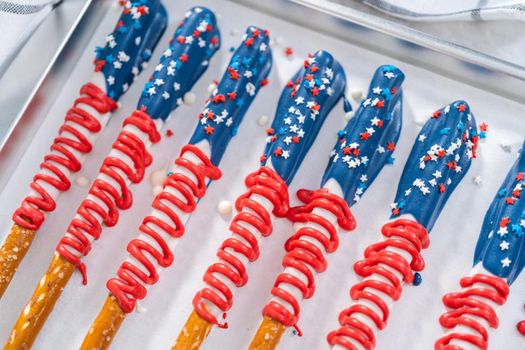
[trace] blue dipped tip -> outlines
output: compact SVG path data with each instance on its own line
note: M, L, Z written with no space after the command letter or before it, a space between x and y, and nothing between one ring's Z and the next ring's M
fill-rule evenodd
M506 279L509 285L516 279L523 269L525 264L525 201L521 196L525 183L525 142L520 151L518 158L508 173L503 183L491 204L485 216L476 248L474 259L474 265L481 262L484 268L493 274Z
M140 1L129 1L124 5L124 9L113 32L106 37L106 46L96 48L96 56L94 62L96 71L101 71L105 77L107 95L116 101L126 92L136 76L140 74L144 66L149 60L155 47L167 27L167 12L159 0L144 0Z
M138 109L144 109L152 118L165 120L169 117L170 113L182 103L184 94L189 91L209 66L209 61L220 46L220 39L219 30L216 24L216 17L212 11L203 7L195 7L188 11L176 30L170 45L163 54L150 79L145 85L137 106Z
M475 155L478 138L475 119L466 101L456 101L433 113L432 117L425 123L416 140L403 171L396 195L395 202L392 206L392 218L405 214L411 214L429 233L448 199L467 172Z
M329 162L324 174L321 187L331 180L335 180L343 191L346 202L351 206L359 200L391 157L400 134L402 125L402 91L401 86L405 77L402 71L392 65L383 65L377 69L371 81L367 97L361 104L357 110L354 117L349 121L344 129L338 132L338 140L331 154Z
M296 172L314 141L324 121L331 110L344 95L346 80L344 70L338 61L329 53L325 51L317 51L314 55L310 55L305 61L303 66L292 78L284 89L280 97L273 123L268 131L267 144L261 160L261 165L270 164L288 185L291 182ZM349 105L346 100L345 107L347 110Z
M211 162L217 167L230 141L237 131L250 105L257 95L261 87L266 84L266 79L272 67L272 54L269 45L269 32L251 25L246 31L243 41L235 51L230 62L217 87L206 104L204 109L199 115L199 122L194 133L189 142L194 145L205 139L209 142L211 149Z

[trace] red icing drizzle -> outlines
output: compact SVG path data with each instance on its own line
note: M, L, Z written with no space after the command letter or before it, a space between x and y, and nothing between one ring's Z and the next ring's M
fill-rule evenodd
M172 237L181 237L184 233L185 228L177 213L167 205L169 203L186 213L191 213L196 209L197 199L201 198L206 194L207 178L214 180L219 179L221 175L220 170L212 164L208 157L197 147L193 145L185 145L182 150L181 154L175 163L178 167L184 167L196 177L196 181L179 171L175 172L168 177L164 186L164 191L157 195L151 206L164 214L171 219L171 223L152 215L145 217L140 227L140 231L151 238L161 247L161 251L146 241L139 239L132 240L127 247L128 252L142 265L143 269L127 261L122 264L118 271L118 278L112 278L107 282L107 286L110 291L117 299L123 311L127 313L132 312L136 305L136 300L145 298L147 291L143 284L151 285L157 282L159 275L150 259L155 259L164 269L172 264L174 257L167 243L160 234L160 229ZM196 163L183 157L186 152L193 153L201 162ZM165 191L169 187L180 193L178 196Z
M102 127L97 117L81 107L86 105L91 107L101 114L105 114L116 109L118 105L93 83L87 83L80 88L80 96L75 101L73 107L68 110L64 122L59 130L59 134L54 140L50 150L54 153L50 153L44 157L44 161L40 165L40 169L45 169L55 175L48 175L40 173L34 176L33 181L30 186L40 197L31 195L27 196L14 214L12 218L15 223L29 230L38 230L45 219L44 212L50 212L56 209L56 202L46 190L37 181L45 182L60 191L67 191L71 185L70 181L57 165L61 165L73 173L81 170L81 163L71 151L72 149L85 154L91 152L92 145L83 134L84 130L78 129L75 125L82 127L93 133L101 132Z
M341 327L337 330L330 333L327 338L328 342L332 345L336 344L348 349L356 350L358 349L349 339L359 343L365 349L369 350L375 348L375 337L374 330L352 315L361 314L373 321L378 329L382 329L386 326L389 315L389 309L387 304L374 290L387 295L394 300L398 300L402 292L402 283L396 275L383 266L388 266L402 274L404 283L413 283L413 271L423 271L425 264L420 252L429 246L430 241L426 230L423 226L413 220L398 219L383 226L381 231L386 240L371 245L364 251L365 259L355 263L354 270L358 276L365 278L377 274L383 277L387 282L377 279L364 280L351 288L350 295L353 301L366 300L376 305L383 315L382 317L372 309L363 304L356 303L340 313L339 320ZM410 254L412 258L411 263L397 253L385 250L390 247L400 249Z
M465 290L458 292L446 294L443 298L443 302L446 307L453 310L442 315L439 320L441 325L445 328L452 329L460 325L471 329L478 334L472 334L456 332L449 333L438 340L435 344L435 350L459 350L464 349L460 346L452 345L449 343L454 340L461 340L469 343L480 349L484 350L488 349L488 331L482 324L469 316L479 317L484 319L492 328L497 328L499 323L495 310L489 304L477 298L483 298L491 301L498 305L502 305L505 303L509 293L509 287L504 279L499 277L482 274L475 274L474 276L461 278L460 284Z
M121 152L131 159L133 163L133 168L129 166L122 160L116 157L109 156L104 159L100 172L110 177L118 184L119 188L101 179L96 179L88 193L96 197L108 207L109 211L104 207L89 199L85 199L76 212L82 219L73 218L67 230L71 236L63 236L56 249L66 260L78 267L83 276L83 284L87 283L85 266L77 255L69 250L74 249L82 256L87 255L92 247L86 234L92 236L95 240L100 237L102 230L102 224L98 218L103 217L102 221L107 227L114 226L118 221L118 209L125 210L132 206L132 195L126 183L127 178L134 183L140 182L144 176L145 169L152 161L150 154L146 151L146 146L139 137L126 130L122 130L112 147ZM132 125L148 135L151 142L156 142L160 141L160 135L152 119L143 111L135 111L123 122L124 126ZM125 174L126 178L120 174Z
M338 249L339 241L337 229L331 222L322 216L312 212L317 208L321 208L331 212L337 218L339 226L346 230L353 230L356 226L354 218L347 203L340 197L330 192L326 189L319 189L315 191L301 190L297 193L299 199L306 204L300 207L292 208L288 214L290 221L316 224L322 227L330 235L329 239L322 231L310 226L305 226L300 229L286 242L285 246L287 253L283 259L283 267L297 269L302 275L307 276L308 283L306 284L299 278L284 272L278 275L272 289L272 295L288 302L293 308L293 314L283 305L276 301L271 301L263 308L263 315L274 318L286 326L296 326L300 312L299 303L292 294L280 288L280 283L291 284L301 291L303 298L308 299L315 293L315 280L313 271L320 273L326 270L327 264L323 251L314 244L304 239L305 236L314 239L322 245L328 254Z
M205 287L194 296L193 305L198 314L207 321L214 324L218 324L217 318L209 312L205 304L204 299L212 303L224 312L228 311L233 303L233 295L227 284L221 281L221 277L228 279L237 287L242 287L247 283L248 275L243 262L226 250L228 248L245 256L251 263L259 257L259 246L254 232L250 231L253 227L264 237L269 236L273 231L271 214L256 200L250 196L255 195L263 196L273 204L273 214L279 217L283 217L287 214L289 207L288 189L286 184L276 172L268 167L262 167L257 171L248 175L245 181L248 191L237 199L236 206L238 213L233 219L230 226L231 231L243 238L244 242L232 236L224 241L217 253L217 257L224 262L217 262L208 267L203 279L205 283L221 292L227 299L223 299L213 288Z

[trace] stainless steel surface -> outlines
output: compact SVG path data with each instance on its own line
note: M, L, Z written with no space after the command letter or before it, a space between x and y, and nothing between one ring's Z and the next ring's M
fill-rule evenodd
M0 120L0 168L2 172L0 176L0 191L4 187L19 159L26 150L27 146L61 90L62 84L67 78L82 52L106 9L111 1L75 0L67 0L60 4L41 25L26 44L0 79L0 109L2 113Z

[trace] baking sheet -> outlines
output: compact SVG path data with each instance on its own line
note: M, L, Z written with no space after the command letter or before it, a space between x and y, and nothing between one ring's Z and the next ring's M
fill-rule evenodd
M246 27L251 24L270 29L273 39L274 66L269 78L270 83L255 100L221 164L223 178L212 184L187 226L185 235L176 248L174 265L162 273L159 282L150 289L138 312L129 315L113 343L113 349L163 349L172 345L192 308L191 301L207 266L214 261L214 254L222 240L228 236L229 218L220 217L215 208L222 199L233 200L244 191L243 178L256 168L265 143L265 127L258 126L257 119L263 115L272 116L282 87L301 64L307 53L322 49L330 51L343 65L346 71L349 90L366 89L376 67L381 64L395 64L405 72L404 127L395 153L396 163L386 168L353 210L359 226L355 231L342 235L340 249L328 257L329 267L317 280L317 291L313 298L303 303L299 326L305 335L297 337L289 329L281 341L280 349L327 349L326 334L337 326L337 314L350 303L347 289L356 282L352 267L367 245L378 239L380 228L388 217L397 182L419 127L417 121L424 120L434 110L458 98L467 100L478 122L486 121L489 125L488 139L481 141L479 156L448 203L431 234L431 247L423 253L427 263L421 286L405 288L402 298L394 307L388 326L378 337L377 349L430 349L442 333L437 318L445 311L440 298L446 291L458 290L458 279L470 271L474 247L485 211L512 163L525 134L524 106L517 103L407 64L260 13L224 0L166 2L170 18L170 26L148 68L121 100L122 108L117 112L79 176L94 179L101 161L110 148L123 120L134 108L142 87L172 35L176 25L188 8L197 4L210 7L218 16L223 41L221 50L212 60L209 69L193 89L198 102L191 106L180 106L165 126L175 134L151 148L155 159L146 176L163 167L176 156L193 131L210 83L220 77L230 58L229 48L237 46ZM34 349L77 349L108 293L104 283L113 276L126 255L125 246L135 236L142 217L148 214L153 195L151 183L146 179L142 184L134 186L135 206L122 213L119 225L106 230L85 261L88 267L88 286L82 286L80 273L74 275L34 345ZM288 220L278 220L274 226L274 234L263 242L260 259L250 267L248 285L237 294L227 319L229 330L214 329L202 349L239 349L247 347L261 319L261 312L280 267L284 241L294 232ZM11 224L10 215L26 194L29 183L79 88L91 75L93 49L112 28L121 12L117 7L107 13L57 101L20 162L9 183L0 195L0 231L4 236ZM11 285L0 303L0 339L7 339L12 326L47 266L55 246L88 188L76 185L60 197L58 210L47 218ZM290 194L301 188L317 188L338 130L344 125L342 104L334 109L290 188ZM525 342L516 330L515 323L524 318L525 279L523 275L513 286L507 304L500 310L500 329L491 335L491 349L522 350ZM289 45L294 51L292 58L286 58L284 50ZM479 175L483 180L481 187L473 184L473 177ZM512 153L503 152L500 143L511 145Z

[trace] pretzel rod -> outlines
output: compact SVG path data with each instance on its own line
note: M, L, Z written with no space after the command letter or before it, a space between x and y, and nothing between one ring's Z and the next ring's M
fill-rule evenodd
M159 0L147 0L140 6L125 2L124 9L115 29L106 39L107 43L104 48L97 48L97 56L95 60L95 73L92 79L81 87L79 96L68 111L48 154L40 165L40 172L34 176L30 192L13 215L14 224L0 250L0 299L7 288L29 248L36 233L43 223L47 214L55 210L59 194L70 189L72 174L78 172L109 120L112 112L118 108L117 102L133 82L134 77L139 74L166 28L167 22L166 14ZM141 23L141 27L131 26L132 21ZM110 57L114 57L113 64L109 64ZM141 46L136 44L137 40L142 40ZM122 28L128 29L125 33Z
M199 200L203 198L211 181L220 179L221 174L218 165L229 143L243 119L249 107L257 95L260 88L265 85L272 63L268 32L259 28L249 26L242 42L235 52L219 84L208 100L202 113L199 114L199 122L192 137L170 169L162 191L153 201L151 214L144 218L137 238L130 241L127 248L129 255L118 270L117 277L109 280L107 284L111 296L117 300L121 312L130 313L135 309L136 301L146 297L148 287L158 281L158 271L171 265L174 259L173 252L178 240L185 233L185 224L197 207ZM97 321L110 313L104 306L90 333L86 334L85 344L103 344L102 350L110 346L110 341L104 340L108 332L115 332Z
M32 345L42 327L52 310L56 301L60 296L63 290L73 273L76 267L57 253L55 253L46 273L37 286L30 300L19 317L7 342L4 346L3 350L10 350L29 349Z
M262 166L256 171L248 175L245 180L247 191L236 200L236 208L238 212L232 220L230 226L231 236L223 242L217 253L217 262L209 266L204 276L205 287L196 294L193 300L194 311L199 317L191 315L179 336L175 348L185 348L198 349L207 335L208 324L217 325L221 328L227 328L227 323L219 324L219 320L232 307L235 290L245 285L248 279L247 263L257 260L262 239L272 234L272 225L275 217L284 217L289 209L288 186L309 149L326 117L337 101L344 97L344 90L346 83L343 69L329 53L319 50L315 55L309 55L303 66L289 82L280 97L272 127L268 131L267 145L261 160ZM345 110L350 107L345 99Z
M275 349L284 330L292 325L297 328L302 300L312 298L316 289L315 280L318 274L324 272L328 266L325 254L336 252L339 244L339 230L349 231L354 229L356 224L350 209L361 197L387 163L391 163L393 150L401 132L402 114L402 94L401 85L404 79L404 74L394 66L381 66L376 71L371 81L368 96L344 129L338 132L338 139L333 150L321 183L321 188L314 191L300 190L297 195L305 205L290 209L287 218L300 224L294 226L295 233L285 244L286 254L281 261L284 269L277 277L271 291L272 297L263 310L264 319L250 345L249 349Z
M116 298L112 295L108 295L100 312L90 328L79 350L89 350L96 349L100 350L109 348L112 341L118 331L126 316L126 313L121 308Z
M194 309L190 315L171 350L179 350L198 349L202 344L210 332L213 326L213 323L209 322L201 317Z
M276 349L282 336L287 328L282 322L268 316L264 316L262 321L258 328L256 333L251 342L249 349L256 350L263 350Z
M123 128L112 147L110 154L105 158L96 179L89 190L88 195L80 205L64 236L55 251L71 264L79 269L83 276L83 284L87 283L86 268L80 259L89 253L93 241L101 237L103 226L113 226L117 224L119 211L131 207L133 200L129 184L142 182L146 167L153 162L148 150L152 144L160 140L159 130L164 124L163 122L178 105L178 101L193 85L207 68L209 60L218 48L218 31L215 26L215 17L209 10L202 8L192 8L176 30L176 37L198 36L200 40L173 40L170 46L165 52L150 81L146 85L136 111L124 121ZM46 318L38 318L28 325L17 322L11 334L12 341L16 344L17 338L34 340L34 336L29 337L25 335L38 333ZM60 293L56 293L56 298L38 304L37 299L48 297L35 294L24 311L38 315L43 306L50 312ZM52 281L49 288L55 288L54 283L62 289L64 283L49 276ZM156 89L164 91L158 94ZM27 343L27 348L33 344Z
M489 330L498 328L499 321L497 313L498 309L505 304L512 284L519 276L525 265L525 253L524 242L525 223L524 218L525 202L520 198L525 182L525 142L522 147L518 158L508 173L503 183L487 211L480 233L474 256L474 266L469 275L460 280L461 291L446 294L443 298L443 302L449 311L442 315L439 320L442 327L447 330L446 334L435 342L435 350L441 350L455 348L467 350L483 350L488 349L489 341Z
M355 263L354 272L364 279L352 287L350 293L353 303L339 314L340 328L330 333L327 338L329 344L335 349L374 349L376 344L376 333L385 328L387 324L392 304L400 298L404 284L419 284L418 272L422 271L426 265L420 252L429 246L430 242L428 233L434 225L449 197L460 182L470 167L472 158L476 156L478 136L474 117L470 113L468 105L463 101L457 101L435 112L422 128L413 147L402 174L392 209L392 219L381 228L382 239L369 246L364 253L364 259Z

